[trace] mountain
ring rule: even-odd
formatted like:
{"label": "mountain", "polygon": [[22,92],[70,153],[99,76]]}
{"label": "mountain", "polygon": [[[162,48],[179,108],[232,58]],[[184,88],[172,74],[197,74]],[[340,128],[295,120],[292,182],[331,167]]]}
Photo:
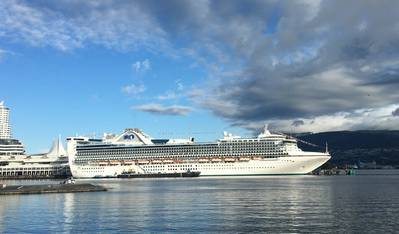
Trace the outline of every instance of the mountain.
{"label": "mountain", "polygon": [[301,149],[306,150],[311,150],[324,151],[326,142],[328,143],[328,148],[333,158],[329,162],[330,165],[336,166],[351,165],[356,164],[362,166],[372,167],[373,165],[377,166],[391,166],[399,168],[399,131],[381,130],[363,130],[361,131],[340,131],[316,133],[295,134],[295,137],[301,140],[320,146],[321,147],[315,147],[299,142],[298,144]]}

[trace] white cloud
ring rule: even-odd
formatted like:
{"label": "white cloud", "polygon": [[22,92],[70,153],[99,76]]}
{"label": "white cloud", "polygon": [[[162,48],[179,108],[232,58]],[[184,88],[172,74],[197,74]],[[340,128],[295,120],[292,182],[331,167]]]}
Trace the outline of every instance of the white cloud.
{"label": "white cloud", "polygon": [[141,10],[137,3],[126,4],[124,5],[115,4],[111,1],[98,2],[84,1],[62,1],[41,3],[34,1],[4,0],[0,2],[0,36],[5,37],[11,41],[23,42],[33,46],[49,46],[64,51],[72,50],[78,48],[83,47],[90,43],[100,45],[118,50],[128,50],[142,48],[162,52],[163,49],[169,48],[169,44],[165,38],[165,32],[159,27],[157,22],[145,12]]}
{"label": "white cloud", "polygon": [[15,55],[15,53],[11,51],[2,49],[0,47],[0,62],[4,60],[6,56],[11,55]]}
{"label": "white cloud", "polygon": [[167,92],[163,95],[158,96],[158,99],[161,100],[169,100],[178,98],[178,96],[175,92],[171,92],[169,91]]}
{"label": "white cloud", "polygon": [[164,94],[157,97],[160,100],[166,100],[177,99],[185,96],[184,91],[184,86],[182,82],[181,82],[180,79],[176,80],[175,81],[176,87],[174,91],[169,90]]}
{"label": "white cloud", "polygon": [[136,62],[132,64],[132,69],[136,72],[146,72],[144,71],[150,70],[151,67],[150,62],[148,59],[146,59],[142,61],[136,61]]}
{"label": "white cloud", "polygon": [[142,93],[146,90],[146,88],[143,84],[135,85],[137,84],[133,84],[129,85],[122,87],[122,92],[129,95],[136,95]]}
{"label": "white cloud", "polygon": [[[329,131],[352,130],[377,129],[396,129],[399,124],[399,119],[394,115],[395,111],[399,109],[399,105],[389,105],[381,108],[369,109],[359,109],[352,112],[341,112],[330,115],[323,115],[312,118],[305,118],[300,120],[300,124],[292,124],[299,120],[291,119],[266,121],[269,123],[269,127],[273,130],[284,132],[322,132]],[[256,121],[258,122],[238,123],[237,125],[243,126],[248,129],[257,130],[261,129],[265,123],[264,121]]]}
{"label": "white cloud", "polygon": [[154,103],[149,103],[151,104],[146,104],[138,106],[133,106],[132,109],[155,114],[164,115],[186,115],[192,112],[192,108],[185,106],[173,105],[169,106],[165,106],[160,104]]}
{"label": "white cloud", "polygon": [[180,80],[177,80],[175,81],[177,88],[176,87],[177,91],[182,91],[184,88],[184,86]]}

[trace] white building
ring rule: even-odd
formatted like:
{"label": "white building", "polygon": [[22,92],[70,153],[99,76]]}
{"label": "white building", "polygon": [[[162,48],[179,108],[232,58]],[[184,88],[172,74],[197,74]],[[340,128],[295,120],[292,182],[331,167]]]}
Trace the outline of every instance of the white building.
{"label": "white building", "polygon": [[4,105],[4,101],[1,101],[0,104],[0,139],[10,139],[11,137],[11,131],[9,123],[9,108],[8,108]]}

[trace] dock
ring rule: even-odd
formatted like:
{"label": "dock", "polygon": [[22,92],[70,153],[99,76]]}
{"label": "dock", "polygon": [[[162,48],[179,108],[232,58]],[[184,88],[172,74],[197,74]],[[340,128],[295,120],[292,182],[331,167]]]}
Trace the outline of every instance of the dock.
{"label": "dock", "polygon": [[0,185],[0,195],[11,195],[30,194],[34,194],[55,193],[66,193],[87,192],[91,192],[108,191],[105,187],[97,185],[89,184],[48,184],[44,185],[20,185],[14,186]]}

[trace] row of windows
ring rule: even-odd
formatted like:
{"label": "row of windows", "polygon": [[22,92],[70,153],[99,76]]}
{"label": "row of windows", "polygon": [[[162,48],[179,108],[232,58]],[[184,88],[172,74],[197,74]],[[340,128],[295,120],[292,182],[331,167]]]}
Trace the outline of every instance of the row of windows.
{"label": "row of windows", "polygon": [[282,144],[276,144],[273,142],[267,144],[265,143],[252,144],[247,143],[239,144],[208,144],[186,145],[147,145],[130,147],[130,146],[105,145],[84,145],[86,146],[81,145],[77,146],[78,151],[83,152],[83,151],[92,152],[97,152],[105,150],[110,150],[110,149],[122,152],[126,152],[134,150],[135,151],[142,151],[146,152],[150,151],[163,152],[168,151],[172,152],[177,151],[187,150],[192,151],[223,151],[239,149],[267,149],[282,148]]}
{"label": "row of windows", "polygon": [[[86,163],[92,161],[120,161],[124,160],[128,161],[132,160],[136,160],[139,158],[131,157],[119,157],[113,156],[115,157],[103,156],[98,156],[100,157],[80,158],[75,159],[75,163]],[[208,162],[204,162],[198,161],[200,159],[196,158],[191,157],[187,158],[178,158],[190,161],[191,161],[195,163],[199,163],[203,164],[210,163],[214,164],[225,163],[235,163],[233,162],[225,162],[221,160],[219,161],[215,161],[209,160]],[[161,158],[155,158],[149,159],[151,158],[146,158],[146,163],[150,163],[150,165],[170,165],[171,164],[166,162],[162,163]],[[282,157],[284,157],[284,155],[269,155],[266,157],[262,156],[262,158],[265,158],[273,160]],[[149,160],[158,161],[160,161],[156,163],[154,162],[151,164]],[[146,165],[146,164],[142,164],[142,165]],[[168,160],[170,159],[169,157]]]}
{"label": "row of windows", "polygon": [[165,149],[159,148],[161,149],[151,149],[153,148],[141,149],[131,148],[128,150],[116,150],[111,148],[104,150],[97,150],[93,151],[79,150],[78,151],[77,155],[97,155],[106,153],[111,155],[130,154],[145,154],[149,155],[154,154],[166,154],[164,153],[173,154],[177,154],[177,155],[190,153],[193,154],[226,154],[249,153],[259,153],[278,152],[283,153],[284,149],[280,147],[276,148],[276,147],[265,148],[261,147],[257,148],[251,147],[252,148],[243,147],[241,148],[228,149],[226,148],[214,148],[192,149],[186,149],[182,148],[170,149],[165,148]]}
{"label": "row of windows", "polygon": [[63,169],[63,167],[55,167],[47,168],[49,167],[43,168],[1,168],[0,166],[0,171],[43,171],[56,170]]}
{"label": "row of windows", "polygon": [[[154,160],[161,159],[173,159],[198,160],[199,158],[200,157],[195,157],[187,155],[187,156],[172,157],[167,155],[159,156],[150,156],[152,157],[136,155],[138,156],[121,156],[113,155],[115,156],[105,155],[92,155],[94,156],[86,157],[79,157],[75,159],[76,163],[80,163],[88,161],[98,161],[119,160],[131,160],[150,159]],[[270,154],[266,156],[264,155],[254,155],[256,156],[260,156],[266,158],[276,158],[284,156],[287,156],[287,154],[281,154],[275,153],[277,154]],[[247,153],[246,155],[241,155],[247,157],[248,157]],[[207,156],[203,156],[205,157],[209,156],[208,154]]]}

